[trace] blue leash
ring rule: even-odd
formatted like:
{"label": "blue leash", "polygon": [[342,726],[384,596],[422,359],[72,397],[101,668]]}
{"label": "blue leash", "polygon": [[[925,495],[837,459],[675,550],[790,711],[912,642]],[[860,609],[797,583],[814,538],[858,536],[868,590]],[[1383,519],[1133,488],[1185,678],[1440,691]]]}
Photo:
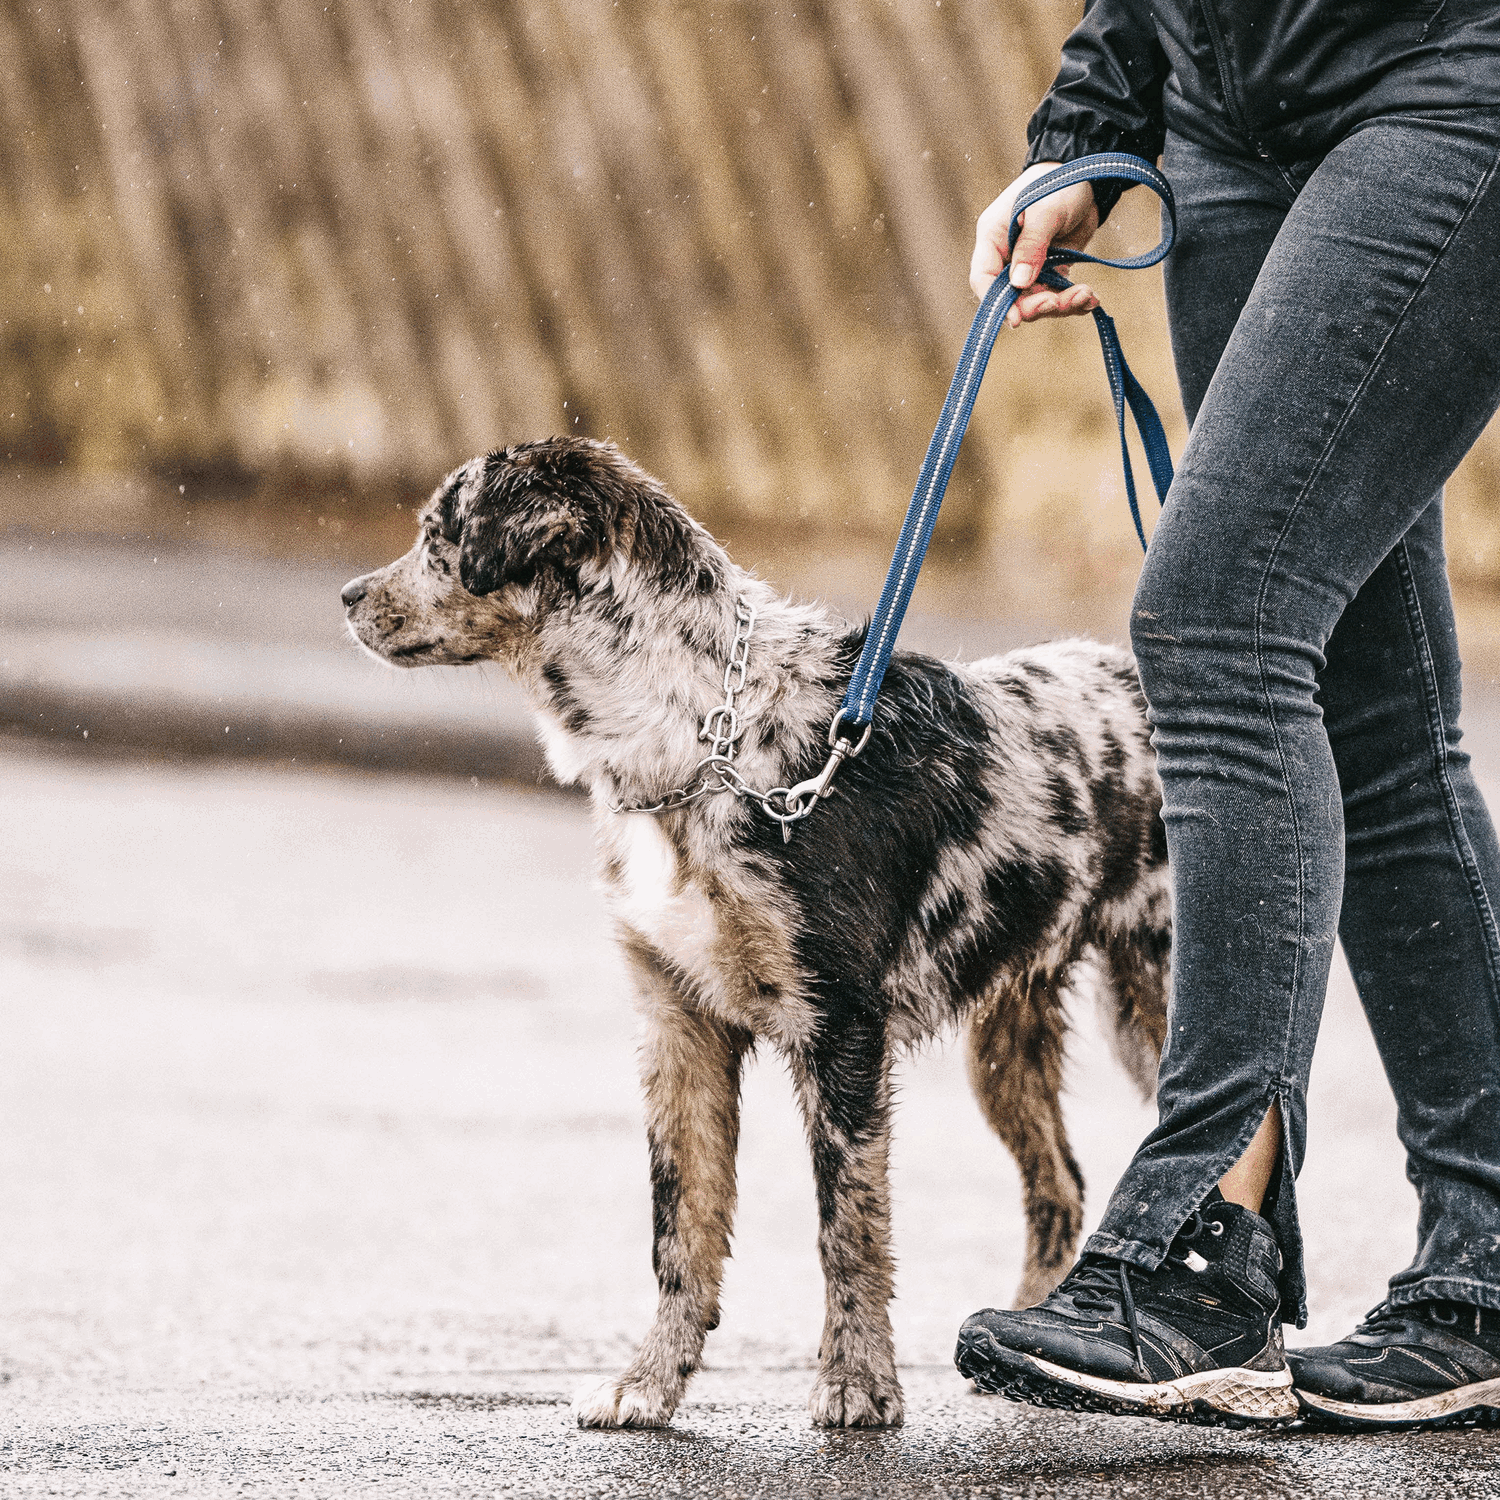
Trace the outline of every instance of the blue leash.
{"label": "blue leash", "polygon": [[[880,599],[849,686],[828,733],[832,753],[819,775],[787,793],[788,810],[805,817],[826,792],[842,761],[862,752],[871,735],[874,707],[995,340],[1020,293],[1003,274],[992,283],[974,319],[933,436],[929,444]],[[1074,284],[1052,268],[1055,264],[1085,262],[1123,269],[1142,269],[1160,262],[1171,250],[1176,231],[1175,204],[1168,180],[1148,161],[1125,153],[1101,153],[1080,158],[1037,179],[1016,199],[1009,228],[1009,244],[1014,247],[1024,210],[1066,185],[1102,179],[1117,179],[1150,187],[1167,207],[1168,223],[1161,243],[1142,255],[1114,260],[1075,250],[1051,249],[1037,283],[1062,291]],[[1125,412],[1128,405],[1141,437],[1158,500],[1164,505],[1174,471],[1163,428],[1152,401],[1128,368],[1112,318],[1098,308],[1093,312],[1114,404],[1130,511],[1144,551],[1146,544],[1126,437]]]}

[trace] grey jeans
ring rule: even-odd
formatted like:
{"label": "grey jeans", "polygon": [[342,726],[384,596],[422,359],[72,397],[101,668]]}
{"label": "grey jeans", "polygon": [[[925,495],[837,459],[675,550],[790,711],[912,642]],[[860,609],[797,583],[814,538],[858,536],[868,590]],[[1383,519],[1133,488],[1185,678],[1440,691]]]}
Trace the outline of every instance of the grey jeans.
{"label": "grey jeans", "polygon": [[1164,166],[1178,196],[1181,238],[1166,268],[1172,343],[1192,433],[1138,584],[1131,629],[1154,730],[1176,894],[1176,931],[1169,1036],[1160,1071],[1159,1123],[1132,1160],[1087,1248],[1149,1268],[1159,1263],[1181,1223],[1244,1150],[1272,1100],[1281,1103],[1286,1155],[1267,1209],[1284,1248],[1283,1316],[1303,1324],[1307,1315],[1294,1185],[1306,1148],[1306,1087],[1336,935],[1341,937],[1399,1109],[1399,1129],[1420,1201],[1417,1257],[1390,1282],[1393,1303],[1442,1297],[1500,1309],[1500,847],[1459,738],[1460,671],[1443,547],[1441,487],[1500,403],[1500,113],[1471,110],[1381,117],[1361,125],[1317,162],[1278,165],[1169,140]]}

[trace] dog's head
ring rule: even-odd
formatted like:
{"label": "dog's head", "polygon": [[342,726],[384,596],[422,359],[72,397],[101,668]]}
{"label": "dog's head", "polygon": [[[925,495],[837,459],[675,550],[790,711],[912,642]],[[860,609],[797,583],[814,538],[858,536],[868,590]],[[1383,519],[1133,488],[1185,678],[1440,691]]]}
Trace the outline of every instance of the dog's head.
{"label": "dog's head", "polygon": [[384,568],[351,581],[342,591],[348,626],[358,642],[381,659],[396,665],[455,664],[508,657],[557,608],[630,573],[646,576],[654,588],[710,593],[722,582],[722,553],[658,483],[607,442],[566,438],[519,444],[472,460],[445,478],[421,514],[419,539],[410,552]]}

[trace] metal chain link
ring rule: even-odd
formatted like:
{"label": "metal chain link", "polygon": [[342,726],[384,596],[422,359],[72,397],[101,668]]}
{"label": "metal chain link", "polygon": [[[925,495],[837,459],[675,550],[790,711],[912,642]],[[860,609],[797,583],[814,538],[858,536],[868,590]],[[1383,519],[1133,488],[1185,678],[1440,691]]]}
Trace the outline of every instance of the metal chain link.
{"label": "metal chain link", "polygon": [[[653,814],[681,809],[705,796],[726,792],[757,804],[764,814],[781,825],[784,841],[790,841],[793,824],[811,815],[820,797],[830,793],[831,773],[826,766],[817,786],[806,782],[796,788],[778,787],[762,792],[746,782],[732,762],[744,729],[736,705],[737,695],[744,689],[747,679],[750,638],[757,618],[754,606],[742,598],[736,601],[736,628],[723,677],[724,701],[708,711],[697,738],[709,744],[709,752],[695,766],[693,779],[684,787],[673,789],[653,804],[611,804],[612,812]],[[853,750],[842,740],[843,750],[837,750],[829,764],[834,766]]]}

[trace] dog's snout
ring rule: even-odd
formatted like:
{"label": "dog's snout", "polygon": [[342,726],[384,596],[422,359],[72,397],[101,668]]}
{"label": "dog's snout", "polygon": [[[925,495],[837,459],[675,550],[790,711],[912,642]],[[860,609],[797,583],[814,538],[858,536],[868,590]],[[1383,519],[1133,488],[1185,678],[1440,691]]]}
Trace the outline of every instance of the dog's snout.
{"label": "dog's snout", "polygon": [[353,579],[342,588],[340,597],[346,610],[352,608],[365,596],[368,586],[368,576]]}

